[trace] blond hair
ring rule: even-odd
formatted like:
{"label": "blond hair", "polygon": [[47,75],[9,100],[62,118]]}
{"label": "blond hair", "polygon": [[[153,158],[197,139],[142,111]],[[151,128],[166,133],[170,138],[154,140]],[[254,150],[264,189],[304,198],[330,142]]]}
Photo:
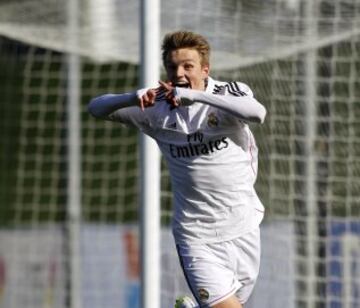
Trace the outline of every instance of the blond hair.
{"label": "blond hair", "polygon": [[209,64],[210,51],[210,47],[208,42],[202,35],[189,31],[177,31],[170,33],[166,34],[163,40],[162,47],[162,60],[165,67],[166,67],[166,61],[169,53],[174,50],[184,48],[188,48],[197,50],[200,56],[201,60],[201,65],[203,66]]}

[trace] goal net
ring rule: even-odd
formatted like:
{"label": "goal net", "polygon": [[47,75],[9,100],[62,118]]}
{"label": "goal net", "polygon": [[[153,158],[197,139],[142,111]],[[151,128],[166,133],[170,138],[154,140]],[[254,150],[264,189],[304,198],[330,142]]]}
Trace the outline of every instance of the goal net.
{"label": "goal net", "polygon": [[[78,28],[72,33],[68,26],[67,1],[45,0],[0,0],[0,149],[0,307],[70,307],[73,300],[70,259],[68,202],[69,136],[67,102],[68,54],[77,55],[81,61],[80,71],[81,115],[81,183],[82,189],[80,251],[76,257],[81,268],[81,301],[84,307],[139,307],[138,225],[139,219],[139,189],[138,136],[137,131],[111,123],[94,120],[87,112],[87,104],[92,97],[109,92],[117,93],[135,90],[139,83],[139,1],[113,0],[79,0]],[[264,125],[251,127],[255,134],[259,150],[259,173],[256,189],[266,208],[266,215],[262,227],[262,261],[259,280],[248,307],[265,307],[270,303],[275,307],[318,307],[347,308],[360,306],[360,99],[360,0],[186,0],[180,1],[168,0],[161,3],[161,34],[178,29],[187,29],[202,33],[212,45],[212,76],[218,79],[243,81],[251,87],[257,99],[267,107],[268,114]],[[171,188],[166,166],[162,164],[161,178],[162,264],[161,307],[172,307],[176,296],[189,292],[179,267],[169,228],[171,217]],[[74,38],[78,44],[69,44]]]}

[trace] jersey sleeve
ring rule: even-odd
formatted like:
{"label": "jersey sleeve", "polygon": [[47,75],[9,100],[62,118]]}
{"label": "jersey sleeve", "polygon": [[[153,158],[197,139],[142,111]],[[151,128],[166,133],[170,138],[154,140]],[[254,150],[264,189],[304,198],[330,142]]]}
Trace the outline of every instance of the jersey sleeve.
{"label": "jersey sleeve", "polygon": [[249,86],[243,83],[239,82],[234,82],[230,83],[233,84],[235,88],[235,92],[234,92],[236,96],[245,96],[254,97],[253,93]]}
{"label": "jersey sleeve", "polygon": [[254,98],[252,92],[249,87],[241,83],[233,82],[235,83],[227,83],[220,86],[215,86],[213,93],[203,91],[181,88],[175,88],[175,98],[183,105],[190,105],[196,102],[200,102],[209,105],[237,118],[243,121],[259,123],[263,123],[266,113],[265,107]]}
{"label": "jersey sleeve", "polygon": [[141,129],[147,126],[149,126],[148,115],[147,117],[148,113],[147,110],[142,111],[139,107],[135,106],[131,107],[129,107],[122,109],[117,110],[108,115],[108,120],[122,123],[130,126],[134,126],[139,128]]}
{"label": "jersey sleeve", "polygon": [[112,121],[120,122],[124,124],[137,127],[142,130],[146,130],[146,129],[150,124],[149,118],[150,108],[145,109],[144,111],[139,108],[138,103],[137,97],[143,93],[147,89],[142,89],[132,93],[118,94],[107,94],[96,97],[91,101],[88,107],[89,111],[94,117]]}
{"label": "jersey sleeve", "polygon": [[254,96],[252,91],[249,86],[244,83],[235,81],[231,82],[222,82],[214,85],[214,87],[212,93],[216,95],[228,95],[232,96],[239,97],[245,96],[252,97]]}

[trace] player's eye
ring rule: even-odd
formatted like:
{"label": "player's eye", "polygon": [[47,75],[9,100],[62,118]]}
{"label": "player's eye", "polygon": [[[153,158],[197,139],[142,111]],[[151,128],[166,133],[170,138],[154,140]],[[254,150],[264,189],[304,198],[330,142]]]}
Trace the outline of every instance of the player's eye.
{"label": "player's eye", "polygon": [[185,64],[184,67],[186,70],[192,69],[193,67],[193,65],[191,64]]}
{"label": "player's eye", "polygon": [[167,68],[169,70],[167,71],[173,72],[177,69],[173,66],[171,66]]}
{"label": "player's eye", "polygon": [[172,64],[167,64],[166,66],[167,70],[172,71],[176,70],[176,65]]}

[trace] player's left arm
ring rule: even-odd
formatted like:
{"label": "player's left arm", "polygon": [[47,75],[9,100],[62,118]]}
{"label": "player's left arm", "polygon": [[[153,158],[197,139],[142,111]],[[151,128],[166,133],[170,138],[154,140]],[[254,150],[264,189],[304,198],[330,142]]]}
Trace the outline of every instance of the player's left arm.
{"label": "player's left arm", "polygon": [[250,122],[263,123],[266,115],[266,108],[254,98],[251,90],[247,87],[245,87],[244,91],[238,91],[241,96],[231,95],[227,95],[213,94],[202,91],[178,87],[174,87],[170,84],[160,81],[161,88],[165,90],[166,92],[165,96],[168,102],[175,107],[181,105],[185,106],[193,104],[195,102],[200,102],[222,110],[242,120]]}
{"label": "player's left arm", "polygon": [[249,95],[240,96],[226,95],[213,94],[202,91],[176,87],[174,90],[174,95],[178,103],[182,105],[190,105],[195,102],[200,102],[214,107],[222,110],[229,113],[238,118],[246,121],[259,123],[263,123],[266,115],[266,110],[264,106],[260,103],[253,97]]}

